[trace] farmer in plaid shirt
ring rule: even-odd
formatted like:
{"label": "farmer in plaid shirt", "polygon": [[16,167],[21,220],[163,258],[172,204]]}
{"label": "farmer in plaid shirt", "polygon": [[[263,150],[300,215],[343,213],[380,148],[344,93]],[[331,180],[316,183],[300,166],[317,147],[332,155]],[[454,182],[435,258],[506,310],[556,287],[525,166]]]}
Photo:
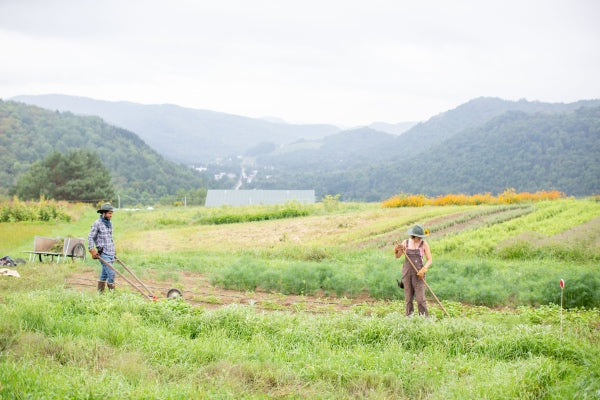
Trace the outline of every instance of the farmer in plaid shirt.
{"label": "farmer in plaid shirt", "polygon": [[[110,203],[104,203],[97,212],[101,214],[100,218],[93,223],[91,230],[88,236],[88,248],[91,254],[92,258],[96,259],[101,258],[111,265],[115,257],[115,248],[112,235],[113,231],[111,221],[113,212],[113,208]],[[102,293],[107,285],[110,290],[115,289],[115,281],[114,283],[115,272],[100,261],[102,269],[98,282],[97,290]]]}

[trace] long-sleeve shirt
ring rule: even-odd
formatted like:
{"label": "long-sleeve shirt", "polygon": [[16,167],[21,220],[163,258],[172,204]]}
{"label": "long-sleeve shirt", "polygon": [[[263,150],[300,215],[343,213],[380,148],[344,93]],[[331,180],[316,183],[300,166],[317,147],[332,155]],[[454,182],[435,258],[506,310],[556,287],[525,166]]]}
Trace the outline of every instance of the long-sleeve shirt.
{"label": "long-sleeve shirt", "polygon": [[103,254],[111,256],[115,256],[115,248],[112,235],[112,228],[107,227],[101,217],[92,224],[91,230],[88,236],[88,251],[95,247]]}

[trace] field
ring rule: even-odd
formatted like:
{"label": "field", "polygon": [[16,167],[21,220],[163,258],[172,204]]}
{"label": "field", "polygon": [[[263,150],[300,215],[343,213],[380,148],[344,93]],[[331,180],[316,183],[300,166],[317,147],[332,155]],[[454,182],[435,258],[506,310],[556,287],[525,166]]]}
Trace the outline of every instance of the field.
{"label": "field", "polygon": [[[279,398],[370,399],[542,399],[600,398],[600,203],[594,199],[560,199],[520,204],[384,208],[379,204],[330,202],[326,204],[236,208],[169,208],[150,210],[116,210],[113,219],[118,256],[162,298],[169,287],[182,289],[185,300],[148,301],[119,278],[116,291],[99,295],[94,291],[99,268],[93,259],[60,264],[28,263],[17,266],[22,278],[0,277],[0,398],[97,399]],[[431,318],[405,317],[403,295],[396,283],[401,266],[392,251],[394,241],[404,239],[407,228],[420,222],[431,231],[429,241],[434,260],[426,279],[451,316],[447,317],[431,297],[427,297]],[[66,210],[69,220],[0,222],[0,256],[21,257],[32,245],[34,235],[86,237],[96,212],[76,204]],[[566,281],[562,310],[559,279]]]}

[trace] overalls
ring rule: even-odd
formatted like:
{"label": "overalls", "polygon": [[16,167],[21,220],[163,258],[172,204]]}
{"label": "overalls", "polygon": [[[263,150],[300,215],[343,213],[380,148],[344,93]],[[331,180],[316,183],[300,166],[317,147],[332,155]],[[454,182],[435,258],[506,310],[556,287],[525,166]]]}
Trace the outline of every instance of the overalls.
{"label": "overalls", "polygon": [[422,239],[418,249],[409,249],[408,246],[409,241],[406,239],[405,246],[405,260],[402,269],[402,278],[404,285],[404,293],[406,305],[406,315],[408,316],[414,313],[414,308],[413,299],[416,297],[419,315],[423,315],[428,316],[428,311],[425,296],[425,284],[424,279],[420,279],[410,262],[408,259],[409,257],[412,262],[418,271],[423,267],[423,249],[424,241]]}

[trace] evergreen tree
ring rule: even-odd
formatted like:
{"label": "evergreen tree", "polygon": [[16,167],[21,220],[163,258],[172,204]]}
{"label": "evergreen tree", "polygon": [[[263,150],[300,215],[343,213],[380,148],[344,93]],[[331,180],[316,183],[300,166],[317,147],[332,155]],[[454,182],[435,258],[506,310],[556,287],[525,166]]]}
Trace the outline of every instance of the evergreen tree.
{"label": "evergreen tree", "polygon": [[42,197],[60,200],[71,200],[96,202],[103,200],[111,200],[114,196],[115,191],[111,183],[111,176],[108,170],[102,163],[98,155],[88,150],[79,149],[69,151],[65,156],[55,150],[43,160],[33,164],[27,173],[22,175],[12,190],[13,194],[24,200],[37,199]]}

